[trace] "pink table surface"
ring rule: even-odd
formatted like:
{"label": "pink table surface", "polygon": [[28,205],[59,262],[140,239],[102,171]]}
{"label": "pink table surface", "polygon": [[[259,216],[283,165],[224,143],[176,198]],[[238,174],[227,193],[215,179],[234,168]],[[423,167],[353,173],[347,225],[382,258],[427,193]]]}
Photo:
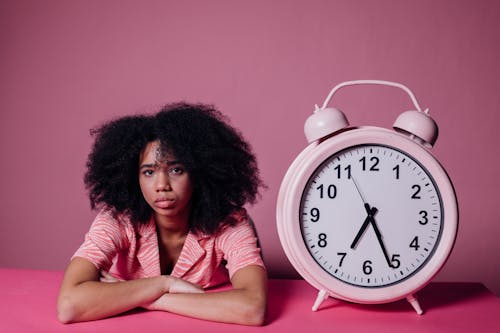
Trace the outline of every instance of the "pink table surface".
{"label": "pink table surface", "polygon": [[286,333],[297,332],[422,332],[500,332],[500,299],[479,283],[432,283],[422,290],[418,296],[425,313],[421,316],[417,315],[406,300],[382,305],[365,305],[353,304],[337,300],[331,298],[324,302],[317,313],[310,310],[316,295],[316,290],[302,280],[283,280],[273,279],[269,281],[269,296],[267,325],[260,327],[250,327],[210,322],[181,316],[165,312],[135,311],[116,317],[97,321],[64,325],[59,323],[56,318],[56,297],[62,277],[62,272],[0,268],[0,332],[135,332],[183,332],[282,332]]}

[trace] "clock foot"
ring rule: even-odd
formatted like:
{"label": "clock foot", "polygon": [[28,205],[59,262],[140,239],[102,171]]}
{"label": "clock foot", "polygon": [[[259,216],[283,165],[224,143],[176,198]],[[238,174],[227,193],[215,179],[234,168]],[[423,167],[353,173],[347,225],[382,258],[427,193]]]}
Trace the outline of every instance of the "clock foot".
{"label": "clock foot", "polygon": [[407,300],[412,306],[419,316],[423,314],[423,311],[416,297],[412,294],[413,295],[410,295],[406,298]]}
{"label": "clock foot", "polygon": [[328,298],[329,296],[326,290],[323,289],[319,290],[319,291],[315,301],[312,307],[312,311],[317,311],[322,302]]}

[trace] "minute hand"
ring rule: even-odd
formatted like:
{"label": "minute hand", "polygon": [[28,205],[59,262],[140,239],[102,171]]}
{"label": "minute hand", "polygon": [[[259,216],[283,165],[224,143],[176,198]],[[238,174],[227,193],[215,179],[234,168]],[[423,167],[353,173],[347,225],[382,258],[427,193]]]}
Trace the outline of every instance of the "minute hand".
{"label": "minute hand", "polygon": [[382,236],[374,218],[373,215],[369,215],[368,218],[369,219],[371,224],[374,229],[377,239],[381,247],[385,258],[389,267],[391,268],[393,267],[391,262],[387,251],[383,241]]}

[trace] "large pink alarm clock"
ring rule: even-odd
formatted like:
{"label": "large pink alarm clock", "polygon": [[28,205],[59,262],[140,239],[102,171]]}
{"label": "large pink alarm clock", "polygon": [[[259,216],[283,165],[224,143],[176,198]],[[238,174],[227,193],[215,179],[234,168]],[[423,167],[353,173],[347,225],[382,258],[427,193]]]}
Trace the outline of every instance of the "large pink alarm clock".
{"label": "large pink alarm clock", "polygon": [[[406,298],[419,315],[423,312],[415,296],[442,268],[454,245],[458,226],[458,207],[454,188],[446,172],[429,150],[437,140],[438,128],[427,109],[423,111],[410,89],[399,83],[376,80],[359,80],[341,83],[332,89],[321,108],[317,106],[314,112],[305,122],[305,134],[309,143],[290,166],[281,184],[277,204],[277,224],[280,240],[286,255],[299,274],[319,292],[312,308],[314,312],[328,296],[348,301],[369,304],[390,302]],[[392,130],[376,127],[349,127],[347,119],[341,111],[327,106],[334,94],[341,88],[361,84],[376,84],[400,88],[409,95],[416,109],[402,113],[396,120]]]}

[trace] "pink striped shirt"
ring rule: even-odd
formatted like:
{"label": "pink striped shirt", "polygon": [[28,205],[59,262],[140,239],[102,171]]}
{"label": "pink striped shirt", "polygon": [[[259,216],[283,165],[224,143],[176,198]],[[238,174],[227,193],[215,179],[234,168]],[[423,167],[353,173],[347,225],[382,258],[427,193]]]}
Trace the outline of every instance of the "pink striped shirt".
{"label": "pink striped shirt", "polygon": [[[152,218],[147,224],[134,225],[127,216],[123,215],[114,218],[111,211],[103,210],[96,217],[85,237],[85,241],[76,252],[73,257],[82,257],[93,263],[98,270],[108,271],[118,278],[127,280],[161,275],[160,269],[159,250],[155,223]],[[233,226],[224,226],[214,235],[188,233],[180,255],[172,271],[171,275],[202,286],[206,288],[227,282],[237,270],[250,265],[257,265],[265,268],[259,249],[256,244],[257,239],[245,211],[234,215],[238,222]]]}

